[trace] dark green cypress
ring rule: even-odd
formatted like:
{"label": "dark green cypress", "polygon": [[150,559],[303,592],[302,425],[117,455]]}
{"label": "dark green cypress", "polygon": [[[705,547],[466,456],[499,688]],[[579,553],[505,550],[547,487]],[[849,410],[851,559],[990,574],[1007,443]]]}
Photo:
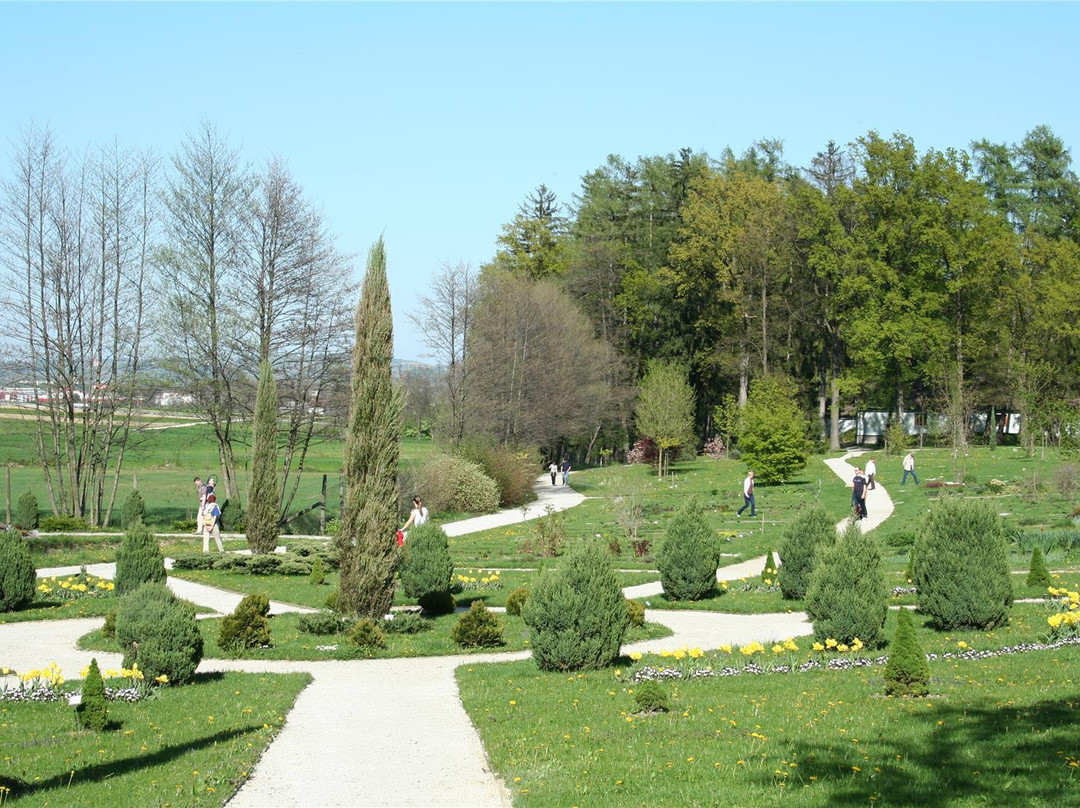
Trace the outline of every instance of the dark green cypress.
{"label": "dark green cypress", "polygon": [[924,651],[919,645],[910,611],[902,607],[898,616],[896,633],[890,651],[888,661],[883,675],[886,695],[915,696],[927,696],[930,674]]}
{"label": "dark green cypress", "polygon": [[253,434],[252,472],[245,518],[245,532],[249,548],[255,553],[270,553],[275,549],[279,535],[280,499],[277,464],[277,393],[271,365],[268,359],[261,361],[254,416]]}
{"label": "dark green cypress", "polygon": [[392,312],[387,278],[385,250],[381,237],[369,252],[367,269],[355,318],[356,341],[353,349],[351,403],[344,456],[345,498],[337,541],[340,557],[338,609],[345,614],[381,618],[392,604],[395,574],[400,557],[394,536],[397,523],[397,467],[399,458],[402,404],[399,390],[392,381],[393,337]]}
{"label": "dark green cypress", "polygon": [[84,680],[81,692],[81,701],[78,708],[83,726],[91,730],[99,732],[104,730],[107,724],[108,714],[105,692],[105,686],[95,657],[91,662],[88,673]]}
{"label": "dark green cypress", "polygon": [[1039,547],[1035,547],[1032,551],[1029,569],[1029,573],[1026,579],[1026,585],[1030,587],[1048,588],[1051,584],[1051,577],[1045,563],[1043,553]]}

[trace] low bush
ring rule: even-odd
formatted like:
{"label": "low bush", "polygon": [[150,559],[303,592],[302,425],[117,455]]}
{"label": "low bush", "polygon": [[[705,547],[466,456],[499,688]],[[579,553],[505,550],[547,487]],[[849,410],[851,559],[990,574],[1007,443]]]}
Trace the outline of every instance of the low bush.
{"label": "low bush", "polygon": [[500,495],[497,483],[486,475],[478,465],[462,458],[448,455],[438,455],[433,457],[422,466],[418,476],[418,486],[430,511],[452,511],[485,513],[495,510],[498,506]]}
{"label": "low bush", "polygon": [[120,596],[134,591],[146,583],[155,583],[164,584],[167,577],[163,555],[160,551],[156,537],[138,519],[125,534],[122,542],[116,553],[115,591]]}
{"label": "low bush", "polygon": [[399,571],[402,587],[406,595],[413,598],[419,598],[430,595],[450,592],[454,565],[449,553],[448,538],[440,526],[429,522],[411,529],[404,550],[404,557]]}
{"label": "low bush", "polygon": [[884,625],[887,612],[887,597],[879,548],[872,534],[863,534],[858,523],[851,521],[835,543],[823,551],[814,569],[806,598],[806,611],[813,625],[815,637],[821,642],[830,638],[849,646],[857,637],[870,649],[878,648],[885,642]]}
{"label": "low bush", "polygon": [[80,702],[77,711],[83,727],[101,733],[106,727],[108,722],[108,710],[106,700],[104,680],[101,675],[96,658],[93,658],[82,685]]}
{"label": "low bush", "polygon": [[122,527],[125,529],[130,529],[136,521],[141,523],[145,521],[145,515],[146,509],[144,500],[138,489],[132,489],[124,501],[121,508]]}
{"label": "low bush", "polygon": [[392,618],[384,619],[383,624],[383,629],[386,633],[406,635],[424,633],[433,629],[432,622],[419,613],[411,611],[400,611],[392,613]]}
{"label": "low bush", "polygon": [[173,570],[205,570],[214,568],[219,556],[207,553],[193,553],[191,554],[177,554],[173,560]]}
{"label": "low bush", "polygon": [[9,612],[28,606],[34,599],[36,579],[36,570],[28,544],[16,530],[8,529],[0,533],[0,612]]}
{"label": "low bush", "polygon": [[234,611],[222,619],[220,627],[219,645],[224,649],[233,653],[271,645],[271,636],[268,616],[270,607],[268,596],[264,594],[249,594],[243,598]]}
{"label": "low bush", "polygon": [[315,556],[311,564],[311,571],[309,577],[309,582],[314,586],[319,586],[325,583],[325,575],[321,558],[317,556]]}
{"label": "low bush", "polygon": [[16,527],[26,531],[37,529],[39,525],[39,506],[36,496],[30,491],[25,491],[18,499],[12,516]]}
{"label": "low bush", "polygon": [[645,606],[639,602],[627,599],[626,602],[630,625],[640,627],[644,625],[645,619]]}
{"label": "low bush", "polygon": [[203,642],[192,607],[178,600],[162,583],[147,583],[120,599],[116,620],[116,641],[124,655],[123,666],[129,668],[136,662],[148,678],[167,677],[171,684],[185,683],[192,678],[203,654]]}
{"label": "low bush", "polygon": [[706,521],[699,503],[692,499],[672,519],[655,555],[665,596],[675,600],[699,600],[714,591],[716,584],[716,573],[720,556],[719,542]]}
{"label": "low bush", "polygon": [[430,592],[420,596],[417,600],[419,605],[424,613],[435,616],[454,613],[456,606],[456,600],[451,592],[447,591],[440,592]]}
{"label": "low bush", "polygon": [[503,625],[498,616],[489,610],[481,600],[475,600],[471,605],[469,611],[461,615],[451,631],[451,638],[454,642],[463,647],[495,647],[502,644]]}
{"label": "low bush", "polygon": [[505,606],[507,614],[513,616],[520,616],[523,606],[527,602],[530,592],[530,587],[520,587],[511,591],[507,596]]}
{"label": "low bush", "polygon": [[313,564],[316,557],[320,559],[324,572],[338,569],[338,554],[332,542],[316,540],[290,540],[287,545],[288,555],[294,555]]}
{"label": "low bush", "polygon": [[646,680],[634,686],[634,699],[639,711],[648,713],[655,712],[665,712],[669,710],[669,701],[666,687],[658,681]]}
{"label": "low bush", "polygon": [[783,564],[779,572],[779,582],[784,599],[803,599],[806,595],[817,554],[836,540],[836,525],[822,505],[815,503],[798,514],[785,529],[781,539],[780,554]]}
{"label": "low bush", "polygon": [[320,612],[301,614],[298,620],[298,627],[300,631],[316,635],[332,635],[341,632],[345,626],[345,621],[342,616],[333,611],[325,610]]}
{"label": "low bush", "polygon": [[354,623],[348,634],[349,641],[363,649],[374,649],[386,647],[385,638],[381,629],[375,622],[369,619],[362,619]]}
{"label": "low bush", "polygon": [[78,531],[80,532],[89,530],[89,525],[86,519],[67,515],[59,515],[51,514],[40,518],[38,527],[41,532],[71,532]]}
{"label": "low bush", "polygon": [[542,670],[572,670],[601,668],[611,663],[618,655],[630,618],[623,594],[605,550],[594,542],[581,542],[568,554],[561,570],[544,570],[522,609],[522,616],[530,630],[534,658]]}
{"label": "low bush", "polygon": [[116,631],[116,619],[117,613],[115,609],[106,614],[101,631],[102,636],[108,639],[115,639]]}
{"label": "low bush", "polygon": [[909,609],[902,608],[898,616],[895,637],[891,646],[887,664],[883,674],[886,696],[926,696],[929,690],[930,671],[924,651],[919,645],[913,621]]}

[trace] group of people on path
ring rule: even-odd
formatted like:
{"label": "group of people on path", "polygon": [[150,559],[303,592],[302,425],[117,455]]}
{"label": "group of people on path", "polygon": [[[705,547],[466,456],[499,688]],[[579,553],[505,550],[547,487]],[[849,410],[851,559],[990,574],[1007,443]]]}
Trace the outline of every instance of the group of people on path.
{"label": "group of people on path", "polygon": [[550,476],[552,486],[557,485],[557,477],[561,471],[563,485],[569,485],[570,472],[572,467],[568,459],[563,459],[561,466],[553,460],[548,469]]}
{"label": "group of people on path", "polygon": [[205,484],[200,477],[196,476],[194,482],[198,492],[199,500],[199,508],[195,535],[203,535],[203,547],[202,552],[208,553],[210,540],[212,536],[219,552],[224,552],[223,543],[221,537],[221,511],[218,505],[215,490],[215,481],[214,477],[208,477]]}

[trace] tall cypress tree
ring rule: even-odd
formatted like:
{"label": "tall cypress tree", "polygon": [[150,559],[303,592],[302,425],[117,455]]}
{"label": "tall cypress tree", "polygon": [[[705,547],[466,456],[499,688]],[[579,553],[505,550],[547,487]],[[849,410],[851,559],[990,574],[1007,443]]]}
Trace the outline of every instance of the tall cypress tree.
{"label": "tall cypress tree", "polygon": [[399,560],[394,531],[397,518],[397,469],[399,457],[402,404],[399,391],[392,382],[393,330],[384,245],[381,237],[370,250],[355,321],[357,338],[353,349],[351,403],[344,456],[345,498],[337,541],[340,557],[338,608],[346,614],[379,618],[390,609],[394,588],[394,576]]}
{"label": "tall cypress tree", "polygon": [[248,546],[253,552],[262,553],[273,552],[279,533],[280,498],[277,464],[277,393],[271,364],[265,357],[260,364],[260,374],[256,397],[253,427],[252,473],[248,496],[248,507],[245,519],[246,535]]}

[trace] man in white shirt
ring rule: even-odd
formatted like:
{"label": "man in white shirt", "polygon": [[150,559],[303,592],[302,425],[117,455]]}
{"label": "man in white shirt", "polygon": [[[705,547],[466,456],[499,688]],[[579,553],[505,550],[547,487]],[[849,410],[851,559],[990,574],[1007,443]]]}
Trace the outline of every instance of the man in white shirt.
{"label": "man in white shirt", "polygon": [[909,452],[903,462],[903,467],[904,471],[901,485],[904,485],[909,475],[914,479],[916,485],[920,484],[919,483],[915,470],[915,464],[913,452]]}
{"label": "man in white shirt", "polygon": [[737,516],[741,516],[742,513],[748,506],[751,510],[751,517],[756,516],[756,511],[754,495],[754,472],[750,469],[744,481],[743,488],[744,506],[737,511]]}
{"label": "man in white shirt", "polygon": [[868,461],[865,470],[865,474],[867,478],[868,486],[869,490],[874,490],[876,487],[875,481],[876,471],[876,465],[874,457],[871,457]]}

